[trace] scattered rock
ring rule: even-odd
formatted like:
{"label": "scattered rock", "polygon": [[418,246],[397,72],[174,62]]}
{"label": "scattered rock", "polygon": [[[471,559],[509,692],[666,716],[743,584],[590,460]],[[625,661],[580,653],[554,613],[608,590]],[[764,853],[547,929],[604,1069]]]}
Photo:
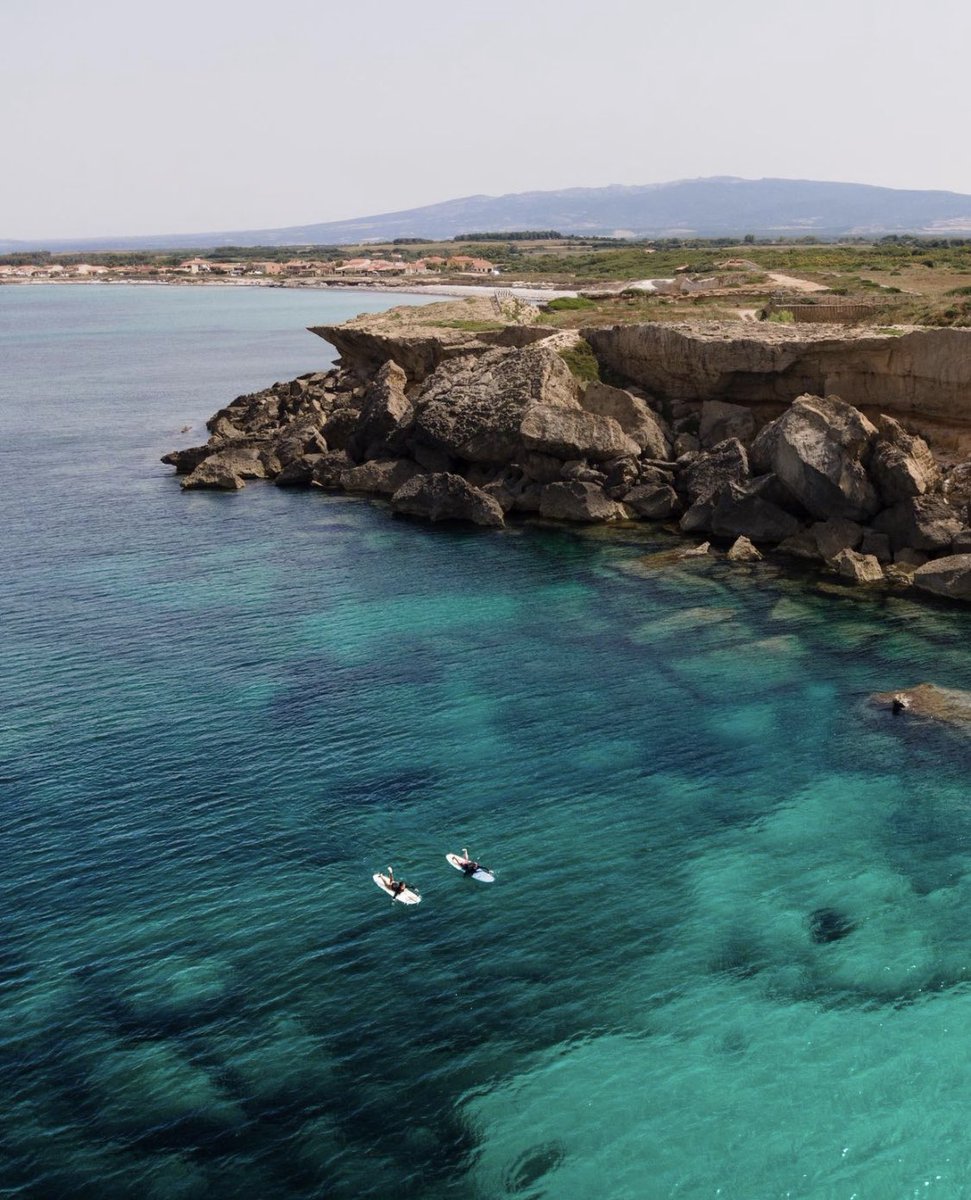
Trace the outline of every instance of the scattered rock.
{"label": "scattered rock", "polygon": [[857,584],[867,584],[880,583],[884,581],[884,573],[878,561],[874,556],[861,554],[849,549],[843,549],[831,561],[831,565],[841,577],[848,579]]}
{"label": "scattered rock", "polygon": [[821,557],[815,536],[810,529],[800,529],[799,531],[780,542],[777,548],[780,552],[789,556],[809,560],[819,561]]}
{"label": "scattered rock", "polygon": [[341,481],[344,473],[352,468],[354,464],[344,450],[335,450],[319,456],[312,473],[311,486],[332,490],[340,489],[342,485]]}
{"label": "scattered rock", "polygon": [[638,483],[640,474],[640,466],[638,460],[631,458],[619,458],[601,464],[605,474],[603,486],[608,495],[613,499],[619,500]]}
{"label": "scattered rock", "polygon": [[746,536],[757,542],[778,543],[798,532],[799,524],[797,519],[765,498],[763,493],[771,484],[770,476],[743,484],[731,483],[719,492],[713,504],[709,526],[711,532],[722,537]]}
{"label": "scattered rock", "polygon": [[638,516],[650,520],[666,520],[677,515],[681,509],[681,504],[677,494],[672,487],[665,485],[658,486],[640,485],[627,492],[622,502]]}
{"label": "scattered rock", "polygon": [[857,523],[843,518],[833,518],[828,521],[815,523],[811,529],[821,556],[826,562],[845,549],[856,549],[860,546],[863,536],[863,527]]}
{"label": "scattered rock", "polygon": [[318,453],[304,455],[289,462],[274,479],[276,486],[283,488],[309,488],[314,478],[315,471],[323,456]]}
{"label": "scattered rock", "polygon": [[726,556],[729,561],[736,562],[750,562],[761,561],[763,556],[748,538],[744,536],[739,536],[727,552]]}
{"label": "scattered rock", "polygon": [[589,482],[571,481],[548,484],[541,490],[539,512],[544,518],[577,522],[591,522],[610,521],[628,518],[628,513],[624,506],[610,499],[598,485]]}
{"label": "scattered rock", "polygon": [[426,473],[413,460],[400,459],[372,460],[344,471],[340,477],[340,485],[346,491],[378,494],[391,496],[417,475]]}
{"label": "scattered rock", "polygon": [[928,555],[922,552],[905,546],[894,554],[894,565],[911,571],[914,571],[928,561]]}
{"label": "scattered rock", "polygon": [[746,452],[740,441],[733,438],[725,441],[706,452],[701,453],[690,462],[679,477],[679,490],[684,491],[692,504],[698,501],[704,501],[733,483],[743,483],[749,476],[749,466]]}

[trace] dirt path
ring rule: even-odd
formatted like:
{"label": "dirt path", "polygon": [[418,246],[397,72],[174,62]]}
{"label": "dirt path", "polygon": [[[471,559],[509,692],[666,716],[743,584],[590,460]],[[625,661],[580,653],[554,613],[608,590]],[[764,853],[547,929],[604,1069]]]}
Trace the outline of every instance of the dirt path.
{"label": "dirt path", "polygon": [[827,291],[826,285],[780,273],[768,272],[768,277],[774,282],[793,291],[811,292]]}

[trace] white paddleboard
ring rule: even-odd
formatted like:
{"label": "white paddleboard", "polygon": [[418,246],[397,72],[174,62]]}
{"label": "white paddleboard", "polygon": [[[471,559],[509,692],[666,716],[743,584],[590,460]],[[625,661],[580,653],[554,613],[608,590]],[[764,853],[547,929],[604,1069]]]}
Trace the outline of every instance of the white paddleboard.
{"label": "white paddleboard", "polygon": [[493,882],[495,878],[492,872],[483,867],[478,866],[476,870],[470,873],[466,869],[466,860],[460,856],[452,853],[447,853],[445,856],[447,860],[453,867],[474,879],[481,882],[488,883]]}
{"label": "white paddleboard", "polygon": [[401,903],[411,905],[420,903],[422,897],[411,888],[407,887],[400,891],[393,890],[388,877],[381,873],[376,873],[372,876],[374,883],[394,900]]}

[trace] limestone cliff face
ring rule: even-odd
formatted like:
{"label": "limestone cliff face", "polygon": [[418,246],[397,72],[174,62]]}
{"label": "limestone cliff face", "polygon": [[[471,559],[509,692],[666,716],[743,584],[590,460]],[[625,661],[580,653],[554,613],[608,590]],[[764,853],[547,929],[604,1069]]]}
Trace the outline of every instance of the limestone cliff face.
{"label": "limestone cliff face", "polygon": [[755,331],[738,324],[705,323],[694,326],[649,324],[583,330],[602,366],[664,399],[685,401],[728,400],[738,404],[779,409],[802,394],[836,395],[867,413],[888,413],[931,435],[952,431],[960,443],[971,439],[971,331],[956,329],[912,329],[903,333],[838,329],[820,326],[794,330],[789,326],[762,325]]}

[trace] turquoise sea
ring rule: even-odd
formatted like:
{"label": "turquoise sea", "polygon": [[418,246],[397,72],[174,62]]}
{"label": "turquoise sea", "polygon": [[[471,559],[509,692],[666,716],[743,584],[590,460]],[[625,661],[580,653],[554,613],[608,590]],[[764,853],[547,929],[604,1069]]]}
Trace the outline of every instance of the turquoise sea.
{"label": "turquoise sea", "polygon": [[[0,1084],[0,1197],[183,1200],[350,1198],[517,1200],[884,1200],[971,1195],[971,803],[968,737],[872,711],[867,694],[924,681],[971,689],[971,617],[959,609],[831,593],[763,567],[651,565],[663,535],[522,525],[499,533],[412,525],[374,502],[249,485],[241,494],[183,494],[159,454],[201,438],[204,418],[235,395],[328,363],[329,348],[302,328],[386,305],[392,298],[262,288],[0,287],[0,461],[3,467],[0,614]],[[390,863],[424,894],[417,909],[391,904],[370,879]],[[463,879],[442,857],[466,845],[498,875],[491,887]]]}

